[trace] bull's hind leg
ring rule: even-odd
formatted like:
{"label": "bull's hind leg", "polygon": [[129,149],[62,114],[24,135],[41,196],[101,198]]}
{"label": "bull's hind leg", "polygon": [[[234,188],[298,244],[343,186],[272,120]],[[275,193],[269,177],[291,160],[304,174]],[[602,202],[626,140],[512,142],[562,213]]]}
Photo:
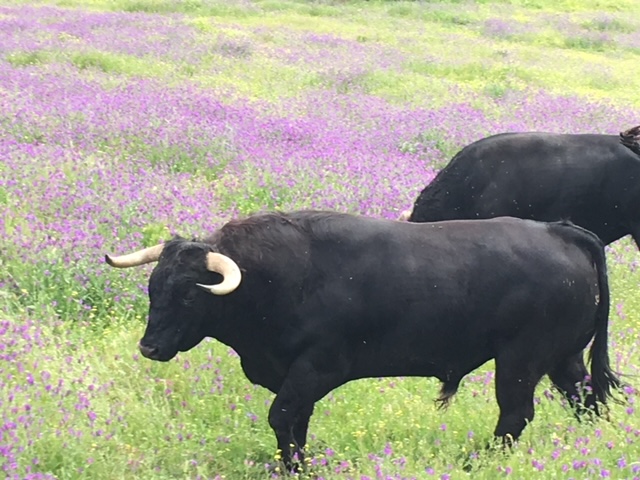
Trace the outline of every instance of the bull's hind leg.
{"label": "bull's hind leg", "polygon": [[509,445],[520,436],[527,423],[532,421],[534,417],[534,393],[536,386],[545,372],[541,365],[534,360],[530,359],[514,358],[514,355],[504,355],[496,360],[496,377],[495,384],[497,401],[500,409],[499,419],[494,434],[502,439],[504,443]]}
{"label": "bull's hind leg", "polygon": [[589,387],[588,376],[588,372],[584,363],[582,351],[564,360],[557,365],[549,372],[549,376],[554,385],[558,388],[567,399],[571,406],[574,410],[578,419],[587,412],[599,413],[595,397]]}

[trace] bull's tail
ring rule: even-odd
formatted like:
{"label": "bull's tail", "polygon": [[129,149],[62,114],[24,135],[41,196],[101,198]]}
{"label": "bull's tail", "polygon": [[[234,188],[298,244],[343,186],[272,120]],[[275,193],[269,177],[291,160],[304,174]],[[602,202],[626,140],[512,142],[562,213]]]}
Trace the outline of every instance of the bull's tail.
{"label": "bull's tail", "polygon": [[588,244],[592,247],[588,247],[594,261],[598,277],[599,291],[599,303],[596,311],[595,334],[589,354],[591,365],[591,378],[593,391],[597,399],[602,403],[606,403],[607,398],[611,396],[611,388],[617,389],[621,388],[621,382],[611,368],[608,353],[608,332],[610,300],[606,261],[603,244],[598,237],[588,231],[596,240]]}
{"label": "bull's tail", "polygon": [[631,150],[636,154],[640,155],[640,125],[620,133],[620,141],[623,145]]}
{"label": "bull's tail", "polygon": [[617,389],[621,387],[621,382],[610,366],[608,351],[608,332],[610,301],[610,294],[608,282],[606,259],[603,242],[593,233],[569,222],[560,222],[564,225],[571,225],[573,232],[572,236],[576,243],[588,251],[596,268],[599,291],[599,296],[595,321],[595,333],[589,354],[591,365],[591,385],[597,400],[603,403],[612,395],[612,389]]}

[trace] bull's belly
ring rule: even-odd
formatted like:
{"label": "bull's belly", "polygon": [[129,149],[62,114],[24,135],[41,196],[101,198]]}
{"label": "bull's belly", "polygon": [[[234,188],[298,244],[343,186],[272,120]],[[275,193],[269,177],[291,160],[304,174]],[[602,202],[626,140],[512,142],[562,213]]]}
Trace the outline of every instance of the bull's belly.
{"label": "bull's belly", "polygon": [[420,377],[434,377],[444,382],[458,382],[466,375],[491,359],[495,357],[495,352],[490,347],[470,346],[463,347],[451,345],[447,352],[441,347],[448,343],[444,340],[440,348],[430,350],[428,345],[418,349],[415,345],[401,344],[394,346],[381,344],[380,346],[373,345],[367,349],[365,344],[353,352],[352,360],[351,379],[365,378],[409,376]]}

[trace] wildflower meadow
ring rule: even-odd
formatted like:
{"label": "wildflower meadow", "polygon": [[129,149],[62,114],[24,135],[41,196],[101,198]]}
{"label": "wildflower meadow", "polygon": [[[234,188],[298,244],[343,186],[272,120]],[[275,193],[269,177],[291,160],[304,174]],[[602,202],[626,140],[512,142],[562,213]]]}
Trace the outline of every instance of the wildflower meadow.
{"label": "wildflower meadow", "polygon": [[[106,267],[103,254],[122,254],[178,235],[203,236],[233,218],[264,210],[328,209],[394,219],[462,146],[487,135],[507,131],[617,133],[640,123],[640,4],[635,0],[444,0],[440,1],[326,0],[0,0],[0,475],[8,479],[279,479],[274,438],[266,417],[273,395],[244,378],[236,352],[211,338],[166,364],[143,359],[136,348],[146,323],[148,266],[122,271]],[[492,361],[466,377],[448,409],[439,411],[434,401],[440,388],[436,379],[388,378],[361,380],[340,387],[318,403],[309,428],[309,468],[297,478],[365,480],[539,478],[640,479],[640,250],[627,237],[606,248],[611,280],[610,353],[613,366],[627,384],[602,419],[579,422],[546,379],[536,391],[536,417],[513,449],[488,448],[497,419]]]}

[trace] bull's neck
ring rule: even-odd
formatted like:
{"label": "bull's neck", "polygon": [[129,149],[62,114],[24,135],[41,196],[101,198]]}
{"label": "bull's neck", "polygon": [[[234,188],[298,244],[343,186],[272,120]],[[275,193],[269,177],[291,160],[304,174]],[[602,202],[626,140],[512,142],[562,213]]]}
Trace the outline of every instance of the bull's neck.
{"label": "bull's neck", "polygon": [[216,312],[215,319],[208,323],[205,334],[229,346],[240,354],[255,348],[256,342],[264,343],[265,333],[262,328],[263,322],[255,322],[256,316],[255,309],[245,302],[239,303],[242,305],[239,309],[234,301],[223,302],[223,308],[216,308]]}

